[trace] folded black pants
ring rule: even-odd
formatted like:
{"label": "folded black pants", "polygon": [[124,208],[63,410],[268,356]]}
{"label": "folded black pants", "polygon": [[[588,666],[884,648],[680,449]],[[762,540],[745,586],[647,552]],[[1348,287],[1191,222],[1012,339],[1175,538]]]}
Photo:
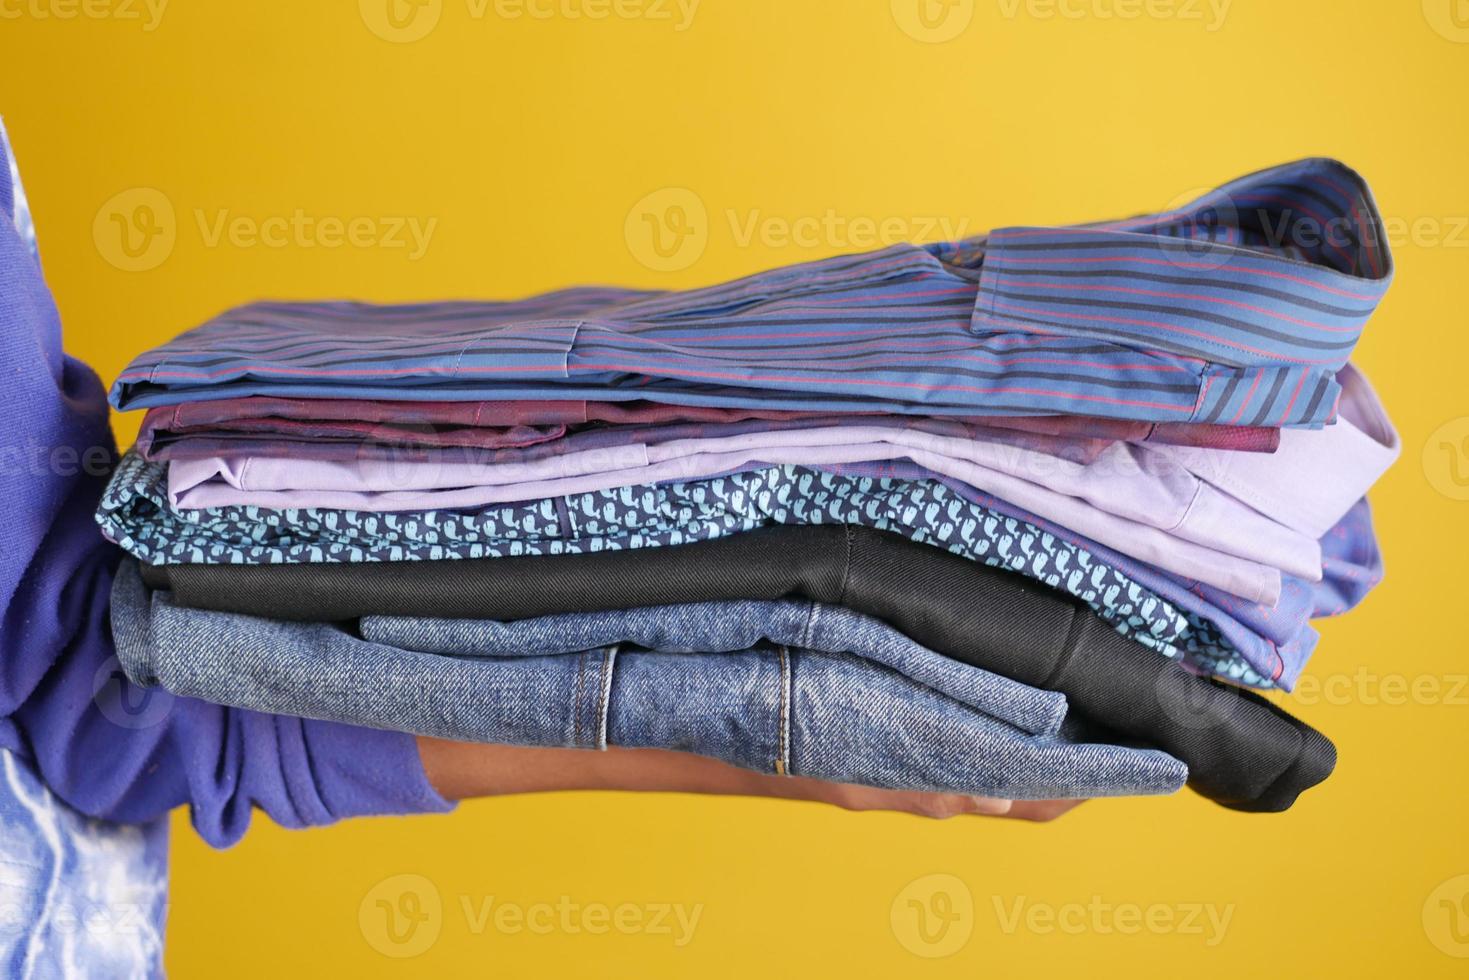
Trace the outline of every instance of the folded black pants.
{"label": "folded black pants", "polygon": [[1062,692],[1082,719],[1175,755],[1189,766],[1191,788],[1226,807],[1266,813],[1287,809],[1300,793],[1328,777],[1335,764],[1335,746],[1320,733],[1249,691],[1193,675],[1172,661],[1122,636],[1080,601],[1031,580],[888,532],[850,525],[777,526],[684,546],[565,555],[468,560],[250,565],[181,565],[145,567],[145,580],[154,588],[170,589],[183,606],[295,621],[340,621],[375,615],[514,620],[543,615],[722,600],[800,598],[847,607],[884,621],[935,651],[1039,688]]}

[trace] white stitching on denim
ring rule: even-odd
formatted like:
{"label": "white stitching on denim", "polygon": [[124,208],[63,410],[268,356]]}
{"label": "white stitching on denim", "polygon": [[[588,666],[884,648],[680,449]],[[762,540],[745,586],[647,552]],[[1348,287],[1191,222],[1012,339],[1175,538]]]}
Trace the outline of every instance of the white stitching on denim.
{"label": "white stitching on denim", "polygon": [[620,650],[621,643],[607,647],[604,651],[599,697],[596,739],[595,749],[604,750],[608,749],[608,719],[610,712],[610,696],[615,658]]}

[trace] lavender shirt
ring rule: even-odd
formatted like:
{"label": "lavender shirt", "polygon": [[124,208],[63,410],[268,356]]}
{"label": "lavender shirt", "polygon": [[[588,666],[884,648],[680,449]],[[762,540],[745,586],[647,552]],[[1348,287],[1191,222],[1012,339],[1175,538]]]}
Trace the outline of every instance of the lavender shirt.
{"label": "lavender shirt", "polygon": [[[461,464],[410,464],[399,469],[380,463],[347,464],[255,459],[232,461],[170,463],[170,499],[176,508],[190,509],[250,505],[274,509],[313,508],[367,511],[455,510],[630,486],[696,480],[751,468],[761,463],[813,466],[906,459],[1002,497],[1157,566],[1204,581],[1253,601],[1273,602],[1279,594],[1279,570],[1216,552],[1144,524],[1118,517],[1087,502],[973,463],[959,453],[980,443],[962,444],[921,433],[875,427],[796,431],[654,445],[642,444],[556,457],[529,464],[505,464],[482,468]],[[1167,500],[1165,493],[1154,495],[1172,513],[1185,513],[1187,502]],[[291,483],[306,489],[269,489]],[[211,478],[194,483],[195,475]],[[361,489],[330,489],[334,485]]]}
{"label": "lavender shirt", "polygon": [[905,459],[994,495],[1158,568],[1270,606],[1279,599],[1281,571],[1312,583],[1321,579],[1320,537],[1361,497],[1398,455],[1399,442],[1366,379],[1350,367],[1341,374],[1345,395],[1341,423],[1322,431],[1292,432],[1274,457],[1209,450],[1025,439],[972,427],[876,419],[813,428],[707,427],[699,437],[653,442],[657,427],[635,430],[650,441],[619,443],[613,431],[598,432],[599,447],[520,462],[456,462],[439,459],[398,465],[369,458],[349,463],[247,456],[171,462],[170,501],[182,509],[251,505],[272,508],[311,507],[365,511],[457,509],[636,485],[699,479],[771,462],[823,466]]}
{"label": "lavender shirt", "polygon": [[1156,446],[1153,451],[1170,457],[1203,479],[1279,523],[1318,540],[1325,536],[1401,455],[1401,441],[1374,389],[1358,369],[1349,364],[1336,377],[1343,390],[1336,424],[1314,431],[1282,430],[1280,446],[1274,455],[1220,452],[1175,446]]}

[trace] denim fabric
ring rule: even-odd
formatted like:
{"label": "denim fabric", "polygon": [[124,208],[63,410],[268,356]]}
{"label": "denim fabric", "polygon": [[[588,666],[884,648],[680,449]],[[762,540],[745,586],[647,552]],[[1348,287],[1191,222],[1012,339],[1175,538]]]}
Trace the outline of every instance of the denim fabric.
{"label": "denim fabric", "polygon": [[649,608],[545,616],[513,622],[382,616],[363,617],[361,634],[374,641],[436,654],[507,657],[574,653],[626,643],[665,653],[733,653],[753,648],[763,641],[818,653],[857,654],[1033,734],[1054,734],[1066,713],[1066,697],[1034,688],[979,668],[972,668],[927,649],[883,622],[845,608],[806,601],[700,602]]}
{"label": "denim fabric", "polygon": [[[1077,723],[1061,724],[1060,702],[1046,694],[921,649],[874,622],[862,632],[873,639],[872,658],[762,641],[737,652],[653,652],[613,643],[565,653],[537,654],[535,644],[552,650],[567,646],[533,622],[504,630],[523,630],[529,649],[507,634],[485,639],[484,650],[452,647],[449,624],[384,618],[363,619],[360,636],[326,624],[303,625],[181,608],[165,593],[148,593],[131,561],[117,575],[113,615],[129,622],[119,633],[119,658],[134,681],[229,704],[467,741],[599,749],[610,745],[674,749],[708,756],[750,769],[884,787],[1029,799],[1168,793],[1181,787],[1189,774],[1182,763],[1161,751],[1087,742]],[[799,630],[802,606],[795,605],[772,620],[784,630]],[[632,624],[623,619],[607,632],[625,632]],[[741,617],[732,626],[749,630],[753,620]]]}
{"label": "denim fabric", "polygon": [[162,819],[143,826],[114,825],[85,818],[52,795],[36,775],[13,754],[0,749],[0,976],[22,978],[102,977],[162,977],[163,934],[167,901],[167,824]]}
{"label": "denim fabric", "polygon": [[[643,552],[618,550],[586,554],[430,562],[140,566],[145,585],[172,591],[173,602],[191,608],[306,623],[351,622],[378,615],[441,620],[524,620],[557,617],[575,645],[609,641],[605,620],[588,627],[574,615],[636,609],[639,630],[656,629],[659,645],[685,649],[690,628],[679,604],[805,601],[841,607],[881,621],[922,646],[969,665],[1066,696],[1071,718],[1084,718],[1119,736],[1166,751],[1189,766],[1191,788],[1223,805],[1256,811],[1287,809],[1298,795],[1330,774],[1336,752],[1325,737],[1239,688],[1210,682],[1127,639],[1076,600],[1028,579],[886,532],[850,525],[765,527],[730,537]],[[844,619],[826,619],[838,651],[865,650],[864,634],[843,637]],[[700,642],[735,646],[750,641],[749,629],[716,640],[707,627],[694,630]],[[454,644],[476,642],[473,635],[456,637]],[[720,625],[731,620],[727,612],[713,616]]]}

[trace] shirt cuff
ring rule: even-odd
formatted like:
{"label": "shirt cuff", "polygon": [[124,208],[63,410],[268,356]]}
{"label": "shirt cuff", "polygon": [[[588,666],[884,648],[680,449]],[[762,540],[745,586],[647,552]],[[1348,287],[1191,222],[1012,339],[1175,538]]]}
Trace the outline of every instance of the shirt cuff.
{"label": "shirt cuff", "polygon": [[330,821],[366,816],[448,813],[456,807],[432,788],[424,768],[415,736],[403,733],[361,728],[332,722],[308,721],[303,724],[317,791]]}

